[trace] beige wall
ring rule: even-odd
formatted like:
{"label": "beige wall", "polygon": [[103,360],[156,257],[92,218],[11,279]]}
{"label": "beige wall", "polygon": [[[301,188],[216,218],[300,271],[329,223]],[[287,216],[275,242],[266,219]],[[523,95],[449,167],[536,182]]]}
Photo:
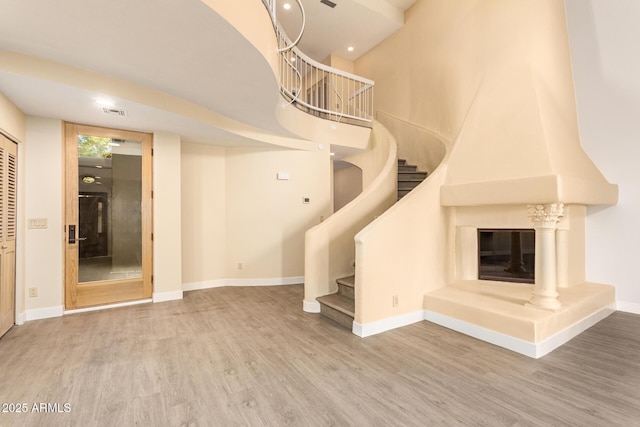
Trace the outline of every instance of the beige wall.
{"label": "beige wall", "polygon": [[363,189],[362,170],[358,167],[345,162],[340,162],[338,167],[335,161],[334,163],[333,186],[334,212],[340,209],[351,201],[361,193]]}
{"label": "beige wall", "polygon": [[[261,284],[280,283],[303,276],[304,235],[307,230],[331,214],[330,189],[330,162],[327,150],[315,152],[259,148],[219,147],[197,144],[184,144],[182,150],[182,177],[183,281],[187,289],[232,284]],[[289,180],[277,180],[277,172],[289,173]],[[311,200],[309,204],[302,203],[305,196]]]}
{"label": "beige wall", "polygon": [[182,283],[196,283],[225,278],[226,218],[225,200],[226,196],[225,148],[211,145],[183,143],[181,149],[182,199]]}
{"label": "beige wall", "polygon": [[153,138],[154,153],[153,158],[153,207],[154,239],[153,243],[154,273],[153,297],[155,301],[178,299],[182,297],[182,280],[181,249],[182,234],[181,223],[181,141],[178,135],[166,133],[154,133]]}
{"label": "beige wall", "polygon": [[[317,152],[293,151],[273,149],[228,148],[226,162],[226,192],[227,246],[226,271],[229,278],[261,278],[302,276],[304,272],[304,234],[310,228],[318,224],[332,213],[330,194],[330,159],[327,151]],[[291,177],[287,180],[277,180],[277,172],[286,172]],[[303,197],[311,198],[309,204],[303,204]],[[237,266],[242,262],[242,270]]]}
{"label": "beige wall", "polygon": [[[25,211],[19,215],[28,218],[47,218],[48,227],[44,229],[25,229],[25,279],[23,287],[17,289],[17,293],[22,293],[25,297],[25,307],[27,320],[40,317],[39,310],[51,310],[59,315],[64,304],[63,234],[63,149],[62,140],[63,130],[61,120],[29,117],[26,122],[25,163],[24,169],[25,203]],[[32,287],[38,288],[38,297],[29,297],[27,290]]]}

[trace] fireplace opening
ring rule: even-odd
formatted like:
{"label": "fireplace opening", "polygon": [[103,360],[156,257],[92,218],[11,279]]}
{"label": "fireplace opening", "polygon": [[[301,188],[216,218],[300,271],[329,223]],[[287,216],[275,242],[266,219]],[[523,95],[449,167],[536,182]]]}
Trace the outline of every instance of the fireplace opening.
{"label": "fireplace opening", "polygon": [[535,231],[527,229],[478,229],[478,279],[534,284],[535,280]]}

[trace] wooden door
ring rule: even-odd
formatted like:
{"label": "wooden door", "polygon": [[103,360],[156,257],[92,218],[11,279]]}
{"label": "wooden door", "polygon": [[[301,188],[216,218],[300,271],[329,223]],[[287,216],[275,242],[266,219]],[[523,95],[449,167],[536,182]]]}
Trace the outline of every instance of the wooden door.
{"label": "wooden door", "polygon": [[65,308],[71,309],[110,304],[148,298],[152,296],[152,208],[151,173],[152,139],[150,134],[80,125],[67,123],[65,127],[65,187]]}
{"label": "wooden door", "polygon": [[15,320],[15,275],[16,255],[15,250],[16,246],[17,194],[17,144],[16,144],[0,134],[0,336],[4,335],[14,324]]}

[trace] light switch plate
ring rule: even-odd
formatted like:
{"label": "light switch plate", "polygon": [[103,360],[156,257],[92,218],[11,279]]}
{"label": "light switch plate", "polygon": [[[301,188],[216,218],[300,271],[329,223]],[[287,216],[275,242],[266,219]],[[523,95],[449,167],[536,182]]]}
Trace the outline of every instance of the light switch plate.
{"label": "light switch plate", "polygon": [[28,228],[31,229],[44,229],[48,228],[47,219],[48,218],[32,218],[28,219]]}

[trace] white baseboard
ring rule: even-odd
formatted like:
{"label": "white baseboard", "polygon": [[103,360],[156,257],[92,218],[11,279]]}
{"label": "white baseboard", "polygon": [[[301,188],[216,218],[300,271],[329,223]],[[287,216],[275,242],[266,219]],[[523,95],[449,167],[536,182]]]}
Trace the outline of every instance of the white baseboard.
{"label": "white baseboard", "polygon": [[183,290],[178,290],[180,291],[158,292],[159,293],[153,292],[152,299],[154,303],[164,302],[169,301],[179,300],[183,299]]}
{"label": "white baseboard", "polygon": [[544,340],[537,344],[537,358],[541,357],[549,353],[572,339],[589,328],[610,315],[616,311],[614,303],[610,306],[602,309],[577,322],[565,329]]}
{"label": "white baseboard", "polygon": [[318,301],[311,301],[303,300],[303,310],[304,312],[313,313],[320,313],[321,309],[320,304]]}
{"label": "white baseboard", "polygon": [[26,313],[24,312],[20,313],[17,313],[15,321],[16,323],[16,325],[22,325],[25,323],[26,317]]}
{"label": "white baseboard", "polygon": [[638,303],[634,303],[621,301],[617,301],[617,310],[630,313],[636,314],[640,314],[640,304]]}
{"label": "white baseboard", "polygon": [[44,319],[48,318],[61,317],[64,313],[64,306],[56,306],[52,307],[42,308],[40,309],[26,310],[24,314],[24,321],[28,321]]}
{"label": "white baseboard", "polygon": [[532,358],[539,358],[549,353],[570,340],[609,315],[615,311],[614,307],[607,307],[579,321],[565,329],[546,339],[538,343],[533,343],[516,338],[434,312],[426,310],[424,312],[424,319],[437,324],[483,341],[496,345]]}
{"label": "white baseboard", "polygon": [[385,319],[379,321],[361,324],[354,321],[352,331],[354,334],[360,337],[365,337],[377,334],[418,322],[424,320],[424,315],[423,310],[413,312]]}
{"label": "white baseboard", "polygon": [[270,286],[285,285],[302,284],[304,281],[304,276],[295,276],[291,277],[246,279],[219,279],[199,282],[183,283],[183,291],[190,291],[220,287],[231,286]]}
{"label": "white baseboard", "polygon": [[64,315],[82,313],[86,312],[97,311],[115,308],[130,306],[148,303],[150,303],[154,300],[150,299],[145,299],[113,304],[99,306],[76,309],[64,310]]}

